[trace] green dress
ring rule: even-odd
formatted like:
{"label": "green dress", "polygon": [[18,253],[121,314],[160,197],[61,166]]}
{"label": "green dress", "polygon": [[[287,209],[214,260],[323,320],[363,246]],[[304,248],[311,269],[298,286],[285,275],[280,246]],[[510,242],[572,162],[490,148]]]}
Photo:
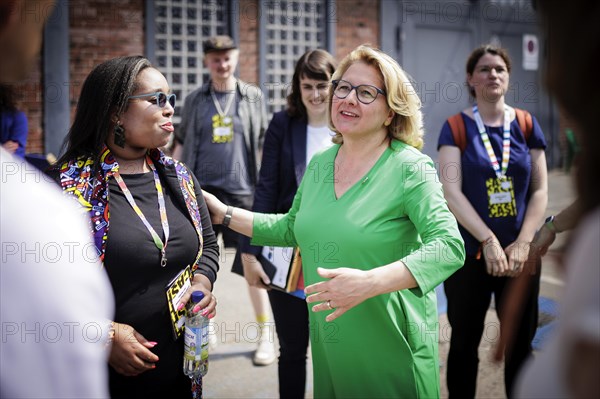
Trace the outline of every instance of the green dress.
{"label": "green dress", "polygon": [[332,322],[325,322],[326,312],[309,312],[315,398],[439,398],[438,323],[435,288],[464,263],[464,245],[455,219],[448,209],[436,171],[430,158],[402,142],[394,140],[366,175],[338,199],[334,193],[333,172],[334,159],[340,147],[336,145],[315,156],[309,164],[290,211],[284,215],[255,214],[252,243],[258,245],[290,246],[299,245],[302,254],[305,285],[323,280],[316,272],[316,267],[333,268],[345,267],[367,270],[402,260],[416,279],[419,287],[371,297]]}

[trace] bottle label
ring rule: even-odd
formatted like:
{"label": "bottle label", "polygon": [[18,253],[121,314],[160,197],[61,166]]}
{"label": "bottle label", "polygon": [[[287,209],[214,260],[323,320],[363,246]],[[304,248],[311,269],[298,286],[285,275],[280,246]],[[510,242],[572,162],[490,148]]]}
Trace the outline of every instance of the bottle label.
{"label": "bottle label", "polygon": [[208,359],[208,355],[209,335],[208,337],[209,331],[208,324],[205,324],[201,330],[201,360],[205,360]]}
{"label": "bottle label", "polygon": [[190,360],[192,361],[197,360],[201,360],[201,348],[203,337],[203,329],[199,327],[192,327],[186,326],[184,334],[184,359]]}

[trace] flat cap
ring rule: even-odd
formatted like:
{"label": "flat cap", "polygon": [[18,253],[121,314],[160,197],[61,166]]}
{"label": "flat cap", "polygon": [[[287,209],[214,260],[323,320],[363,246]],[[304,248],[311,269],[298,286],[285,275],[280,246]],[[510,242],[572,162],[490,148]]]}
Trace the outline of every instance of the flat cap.
{"label": "flat cap", "polygon": [[231,37],[226,35],[220,35],[218,36],[214,36],[207,39],[203,42],[203,50],[204,54],[217,51],[225,51],[227,50],[236,49],[237,47]]}

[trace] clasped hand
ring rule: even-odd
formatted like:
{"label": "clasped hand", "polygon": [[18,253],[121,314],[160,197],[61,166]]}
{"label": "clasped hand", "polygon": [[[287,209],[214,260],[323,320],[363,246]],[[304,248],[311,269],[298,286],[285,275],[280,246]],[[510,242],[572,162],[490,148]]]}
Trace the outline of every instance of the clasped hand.
{"label": "clasped hand", "polygon": [[520,275],[526,266],[530,264],[529,260],[531,251],[531,243],[528,242],[516,241],[505,248],[504,250],[495,236],[494,238],[484,245],[482,249],[482,253],[484,257],[488,274],[497,277],[505,276],[512,277],[516,277]]}
{"label": "clasped hand", "polygon": [[322,277],[329,280],[309,285],[304,289],[307,296],[306,300],[309,304],[319,302],[311,308],[313,312],[327,311],[334,310],[325,319],[329,322],[334,320],[372,296],[369,272],[361,270],[348,268],[327,269],[321,268],[317,268],[317,273]]}

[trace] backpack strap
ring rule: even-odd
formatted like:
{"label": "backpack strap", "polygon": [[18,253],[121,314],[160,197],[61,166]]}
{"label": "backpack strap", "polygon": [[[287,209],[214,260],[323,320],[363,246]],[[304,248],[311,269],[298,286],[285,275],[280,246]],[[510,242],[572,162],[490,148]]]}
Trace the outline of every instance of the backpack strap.
{"label": "backpack strap", "polygon": [[533,127],[531,114],[528,111],[516,108],[515,107],[516,118],[518,122],[520,128],[524,135],[525,141],[527,143],[532,133]]}
{"label": "backpack strap", "polygon": [[462,155],[466,147],[466,130],[464,120],[462,117],[461,112],[450,117],[448,120],[449,125],[451,129],[454,141],[456,145],[460,150]]}
{"label": "backpack strap", "polygon": [[[452,116],[448,120],[449,126],[450,126],[455,144],[460,150],[462,155],[466,147],[466,129],[463,117],[462,118],[461,112]],[[516,108],[515,107],[516,118],[520,128],[527,143],[532,133],[533,127],[532,116],[528,111]]]}

